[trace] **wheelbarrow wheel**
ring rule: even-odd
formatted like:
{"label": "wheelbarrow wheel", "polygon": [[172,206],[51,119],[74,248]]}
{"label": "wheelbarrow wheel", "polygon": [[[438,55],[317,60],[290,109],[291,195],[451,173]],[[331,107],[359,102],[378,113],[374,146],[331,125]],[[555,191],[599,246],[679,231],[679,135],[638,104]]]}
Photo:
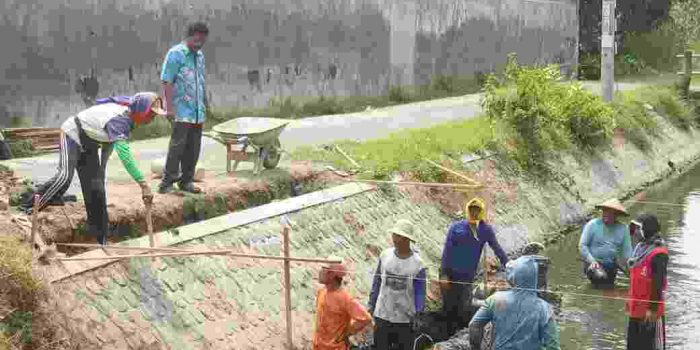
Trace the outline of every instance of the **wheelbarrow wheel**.
{"label": "wheelbarrow wheel", "polygon": [[279,139],[277,139],[273,145],[266,147],[267,155],[263,160],[263,165],[265,169],[272,169],[276,168],[280,160],[281,156],[280,152],[281,146]]}

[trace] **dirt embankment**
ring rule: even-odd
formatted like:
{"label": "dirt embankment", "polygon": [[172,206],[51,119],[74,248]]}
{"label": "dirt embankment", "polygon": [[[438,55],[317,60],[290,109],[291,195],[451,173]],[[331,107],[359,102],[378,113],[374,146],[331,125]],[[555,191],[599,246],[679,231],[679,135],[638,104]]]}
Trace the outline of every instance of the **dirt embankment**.
{"label": "dirt embankment", "polygon": [[[152,210],[153,227],[155,232],[171,229],[192,222],[267,203],[279,199],[313,191],[324,185],[325,181],[334,177],[324,172],[315,172],[309,162],[294,162],[289,170],[264,179],[251,181],[233,176],[225,177],[207,176],[198,185],[205,193],[198,195],[175,193],[162,195],[154,192],[154,204]],[[147,233],[145,208],[140,196],[140,189],[133,183],[108,183],[107,196],[110,227],[110,242],[114,242],[138,237]],[[84,204],[80,202],[69,202],[62,206],[49,206],[38,214],[38,233],[45,243],[95,243],[95,238],[86,234],[86,213]],[[31,230],[31,217],[8,210],[8,203],[11,195],[22,191],[21,180],[10,173],[0,173],[0,233],[29,237]],[[74,250],[65,250],[70,254]]]}

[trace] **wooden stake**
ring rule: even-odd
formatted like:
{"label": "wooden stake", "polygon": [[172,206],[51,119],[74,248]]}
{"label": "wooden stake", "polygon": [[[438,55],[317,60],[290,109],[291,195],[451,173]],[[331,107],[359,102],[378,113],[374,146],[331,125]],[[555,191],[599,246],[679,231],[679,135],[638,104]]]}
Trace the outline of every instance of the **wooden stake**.
{"label": "wooden stake", "polygon": [[39,208],[40,196],[35,194],[34,198],[34,202],[32,210],[32,217],[31,236],[31,240],[32,250],[34,250],[36,245],[36,238],[38,227],[38,220]]}
{"label": "wooden stake", "polygon": [[352,180],[351,179],[347,180],[342,181],[362,183],[381,184],[408,185],[412,186],[435,187],[445,188],[468,189],[474,189],[483,188],[483,185],[458,184],[454,183],[438,183],[416,182],[405,182],[393,181],[371,180],[360,180],[356,179]]}
{"label": "wooden stake", "polygon": [[194,250],[190,251],[167,253],[143,254],[117,255],[98,257],[78,257],[58,258],[52,259],[59,261],[81,261],[104,260],[113,260],[133,258],[166,257],[181,257],[190,256],[215,255],[246,258],[284,261],[286,260],[299,262],[327,264],[340,263],[340,260],[332,260],[316,258],[304,258],[290,257],[286,258],[282,256],[259,255],[236,253],[232,250],[213,250],[199,251]]}
{"label": "wooden stake", "polygon": [[473,184],[474,185],[481,185],[479,182],[468,177],[467,176],[456,171],[443,166],[429,159],[424,158],[425,161],[438,168],[442,170],[452,174],[469,182]]}
{"label": "wooden stake", "polygon": [[285,260],[284,263],[284,274],[285,296],[285,309],[286,317],[287,339],[287,349],[292,350],[293,348],[292,320],[291,307],[291,287],[289,251],[289,236],[290,228],[289,221],[285,215],[282,219],[283,251]]}

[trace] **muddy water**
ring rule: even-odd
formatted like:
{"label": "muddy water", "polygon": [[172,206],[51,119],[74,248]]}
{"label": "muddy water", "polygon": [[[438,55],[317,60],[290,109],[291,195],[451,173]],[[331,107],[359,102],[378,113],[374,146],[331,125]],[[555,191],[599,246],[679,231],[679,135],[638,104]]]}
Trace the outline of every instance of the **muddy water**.
{"label": "muddy water", "polygon": [[[680,177],[667,181],[647,191],[642,203],[637,203],[628,208],[634,217],[643,211],[658,215],[670,251],[669,276],[669,287],[667,297],[667,349],[700,349],[700,165]],[[624,312],[624,301],[617,298],[625,298],[628,280],[619,278],[616,290],[602,292],[591,289],[581,271],[581,263],[577,260],[578,254],[577,246],[580,230],[548,249],[547,253],[552,259],[552,267],[549,273],[549,283],[560,291],[570,293],[563,296],[563,320],[561,324],[562,349],[625,349],[626,318]]]}

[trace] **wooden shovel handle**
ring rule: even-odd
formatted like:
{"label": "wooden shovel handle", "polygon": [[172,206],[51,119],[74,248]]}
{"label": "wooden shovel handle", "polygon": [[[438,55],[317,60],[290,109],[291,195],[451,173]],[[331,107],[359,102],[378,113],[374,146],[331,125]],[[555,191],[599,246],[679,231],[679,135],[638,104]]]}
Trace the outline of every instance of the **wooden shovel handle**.
{"label": "wooden shovel handle", "polygon": [[150,203],[145,204],[146,213],[147,231],[148,229],[150,247],[153,248],[155,247],[154,235],[153,234],[152,211],[152,204]]}
{"label": "wooden shovel handle", "polygon": [[30,244],[32,245],[33,250],[37,242],[36,237],[38,229],[38,220],[40,196],[36,195],[35,194],[33,200],[32,217],[31,236],[31,240]]}

